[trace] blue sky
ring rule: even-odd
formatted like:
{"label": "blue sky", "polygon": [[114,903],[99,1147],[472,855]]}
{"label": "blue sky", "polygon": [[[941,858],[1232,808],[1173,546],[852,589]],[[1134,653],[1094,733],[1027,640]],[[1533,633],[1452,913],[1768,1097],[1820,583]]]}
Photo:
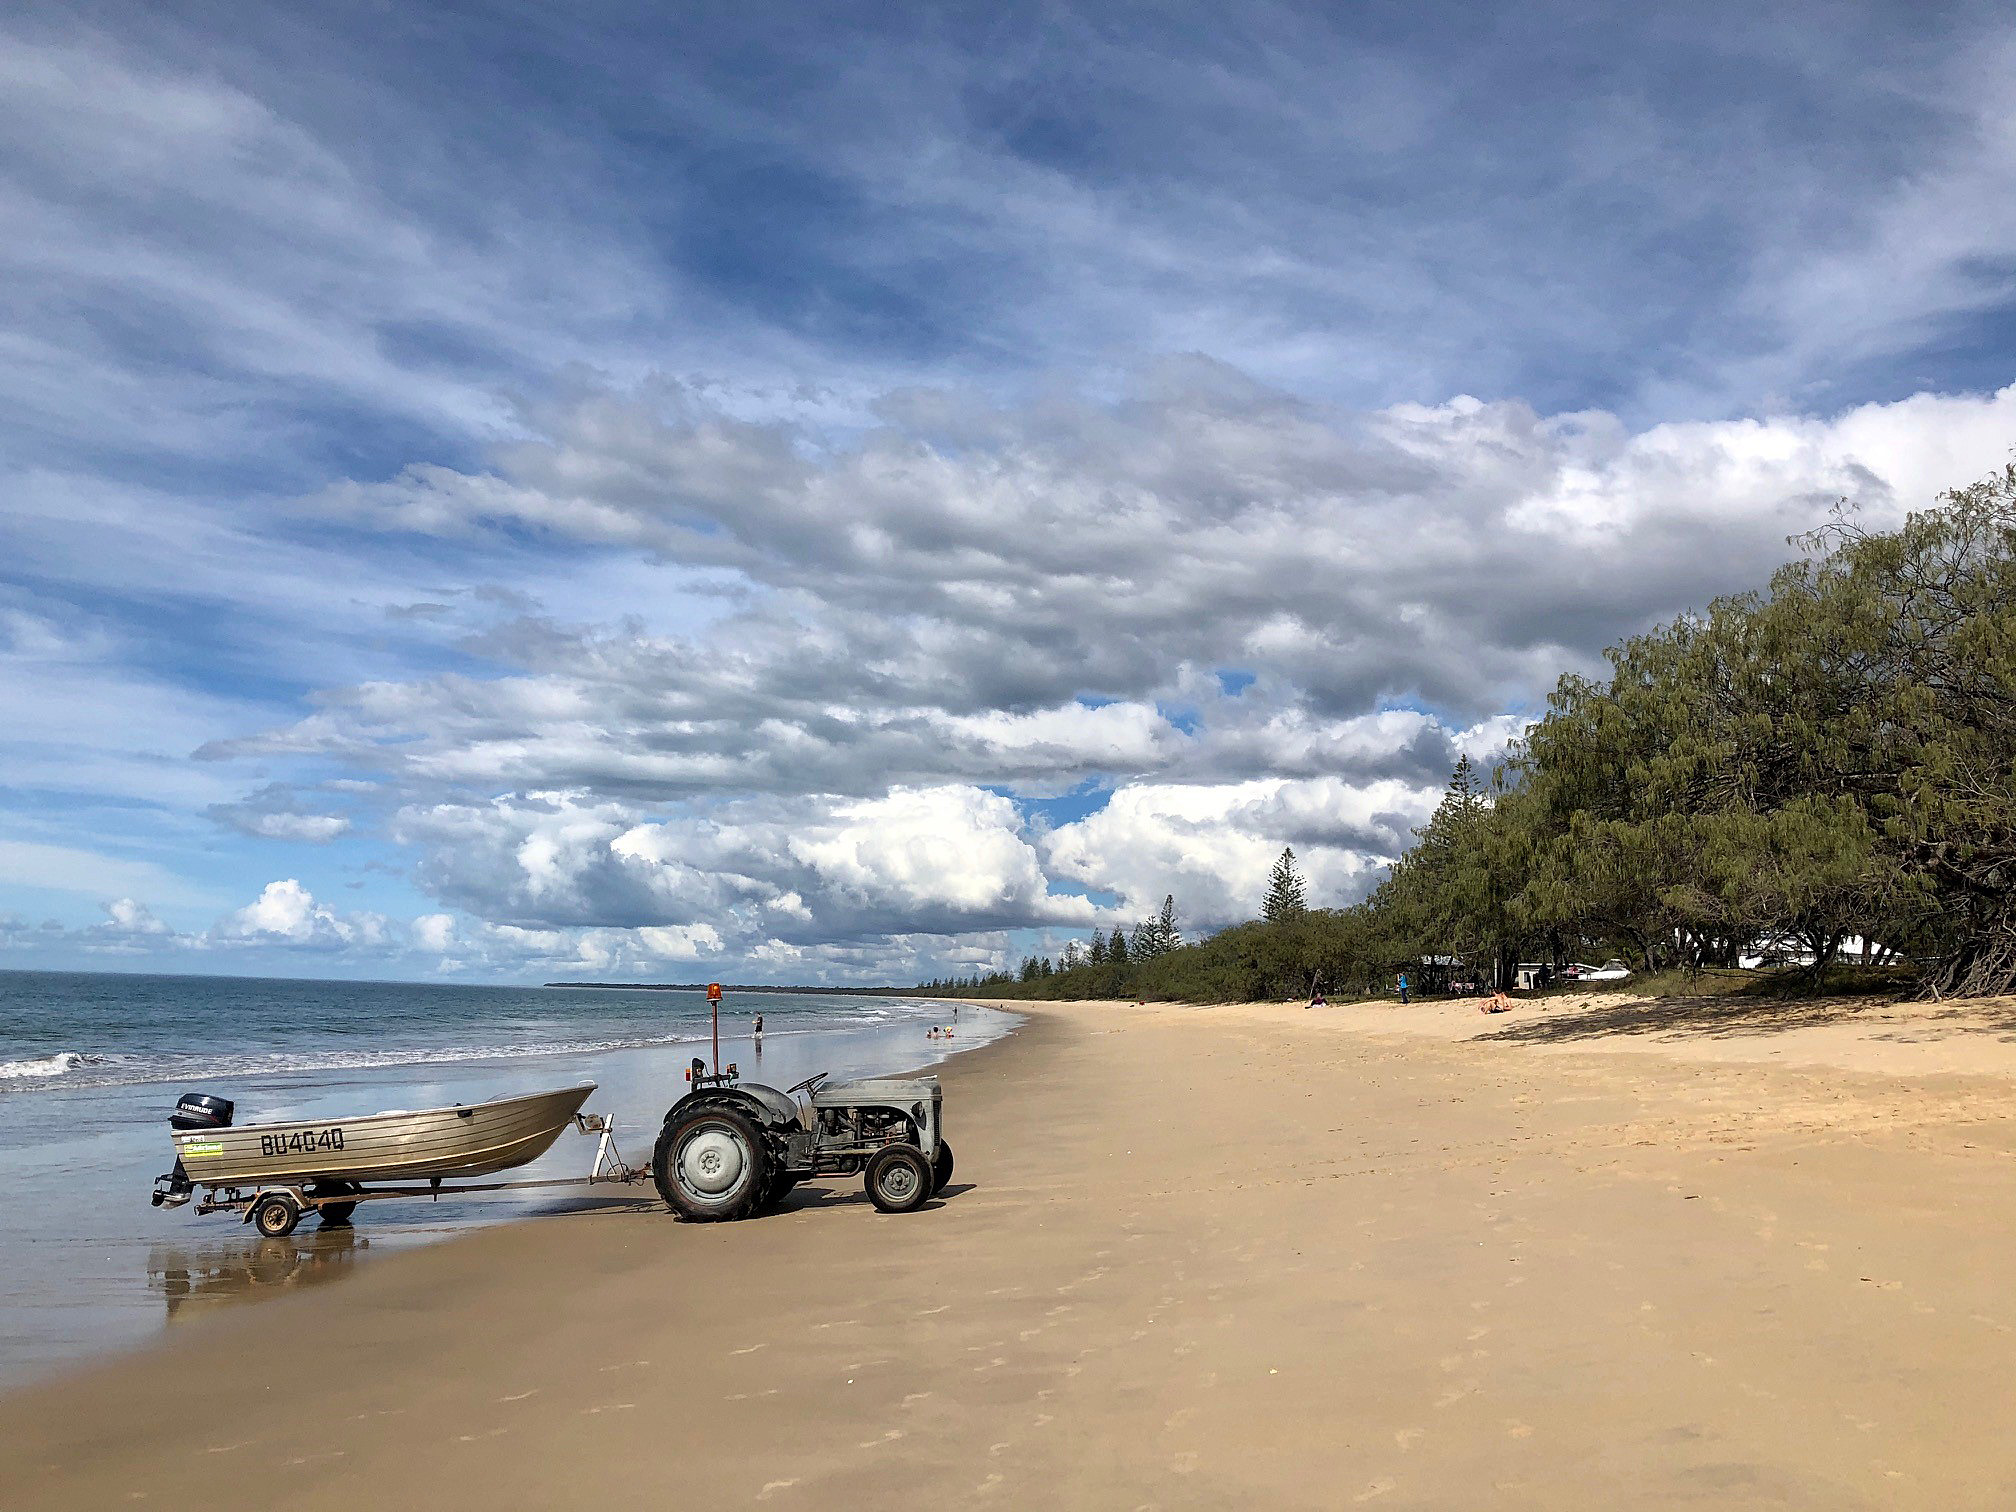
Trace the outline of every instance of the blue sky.
{"label": "blue sky", "polygon": [[852,981],[973,969],[1140,915],[1170,890],[1198,929],[1244,917],[1282,844],[1306,858],[1319,902],[1359,896],[1423,814],[1459,751],[1496,751],[1557,677],[1646,621],[1755,582],[1843,495],[1882,520],[2007,460],[2016,297],[2016,28],[1996,6],[1725,6],[769,7],[743,15],[650,7],[76,5],[14,7],[0,29],[0,881],[0,963],[517,979],[614,971]]}

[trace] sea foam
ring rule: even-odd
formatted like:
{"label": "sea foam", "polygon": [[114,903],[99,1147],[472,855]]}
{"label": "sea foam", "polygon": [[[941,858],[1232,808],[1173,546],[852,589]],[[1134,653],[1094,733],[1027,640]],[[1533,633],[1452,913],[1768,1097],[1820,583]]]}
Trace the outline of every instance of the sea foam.
{"label": "sea foam", "polygon": [[0,1061],[0,1078],[13,1079],[49,1078],[62,1075],[78,1066],[91,1063],[93,1058],[74,1051],[66,1051],[35,1059]]}

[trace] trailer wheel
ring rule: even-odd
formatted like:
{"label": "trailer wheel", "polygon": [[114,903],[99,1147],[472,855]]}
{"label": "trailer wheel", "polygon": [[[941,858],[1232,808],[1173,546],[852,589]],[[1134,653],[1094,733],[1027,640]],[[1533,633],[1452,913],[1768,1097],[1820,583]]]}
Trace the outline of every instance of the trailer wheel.
{"label": "trailer wheel", "polygon": [[[315,1210],[322,1228],[349,1227],[357,1205],[355,1201],[317,1203]],[[353,1195],[361,1189],[353,1182],[340,1181],[318,1185],[310,1190],[312,1197]]]}
{"label": "trailer wheel", "polygon": [[298,1225],[301,1213],[293,1199],[285,1194],[276,1192],[263,1195],[255,1201],[250,1213],[251,1224],[263,1237],[280,1238],[291,1234]]}
{"label": "trailer wheel", "polygon": [[950,1144],[941,1138],[934,1163],[932,1192],[934,1196],[942,1192],[950,1180],[954,1169],[954,1158]]}
{"label": "trailer wheel", "polygon": [[899,1213],[913,1211],[929,1199],[933,1191],[933,1169],[916,1146],[904,1144],[887,1146],[869,1160],[864,1180],[867,1193],[878,1210],[885,1213]]}
{"label": "trailer wheel", "polygon": [[654,1149],[652,1171],[659,1194],[674,1212],[692,1221],[732,1221],[757,1213],[770,1184],[769,1155],[760,1132],[748,1118],[732,1108],[716,1106],[696,1110],[664,1126]]}

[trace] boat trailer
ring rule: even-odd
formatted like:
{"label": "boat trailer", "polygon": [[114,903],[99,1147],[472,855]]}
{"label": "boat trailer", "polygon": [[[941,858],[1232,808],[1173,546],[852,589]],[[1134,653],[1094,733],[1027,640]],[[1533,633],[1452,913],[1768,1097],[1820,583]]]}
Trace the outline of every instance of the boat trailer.
{"label": "boat trailer", "polygon": [[[309,1176],[290,1181],[228,1184],[207,1187],[193,1199],[194,1213],[236,1212],[266,1237],[286,1237],[311,1211],[329,1228],[347,1225],[356,1206],[361,1202],[402,1198],[438,1198],[530,1189],[633,1184],[651,1179],[650,1167],[632,1167],[623,1161],[614,1141],[614,1115],[577,1112],[571,1119],[577,1132],[598,1137],[591,1171],[585,1176],[490,1182],[450,1182],[441,1176],[426,1177],[422,1182],[366,1184],[334,1176]],[[176,1191],[165,1185],[171,1178],[158,1178],[152,1200],[155,1206],[178,1206],[191,1200],[190,1190]]]}

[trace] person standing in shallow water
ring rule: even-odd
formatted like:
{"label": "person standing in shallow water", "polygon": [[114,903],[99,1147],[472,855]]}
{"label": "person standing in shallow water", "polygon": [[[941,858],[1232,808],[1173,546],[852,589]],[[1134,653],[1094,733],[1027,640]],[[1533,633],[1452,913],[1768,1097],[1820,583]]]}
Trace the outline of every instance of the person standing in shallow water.
{"label": "person standing in shallow water", "polygon": [[760,1051],[762,1043],[764,1024],[763,1016],[759,1013],[755,1017],[753,1027],[753,1039],[755,1048]]}
{"label": "person standing in shallow water", "polygon": [[1398,989],[1400,1000],[1405,1006],[1409,1001],[1409,983],[1407,975],[1403,972],[1398,977]]}

